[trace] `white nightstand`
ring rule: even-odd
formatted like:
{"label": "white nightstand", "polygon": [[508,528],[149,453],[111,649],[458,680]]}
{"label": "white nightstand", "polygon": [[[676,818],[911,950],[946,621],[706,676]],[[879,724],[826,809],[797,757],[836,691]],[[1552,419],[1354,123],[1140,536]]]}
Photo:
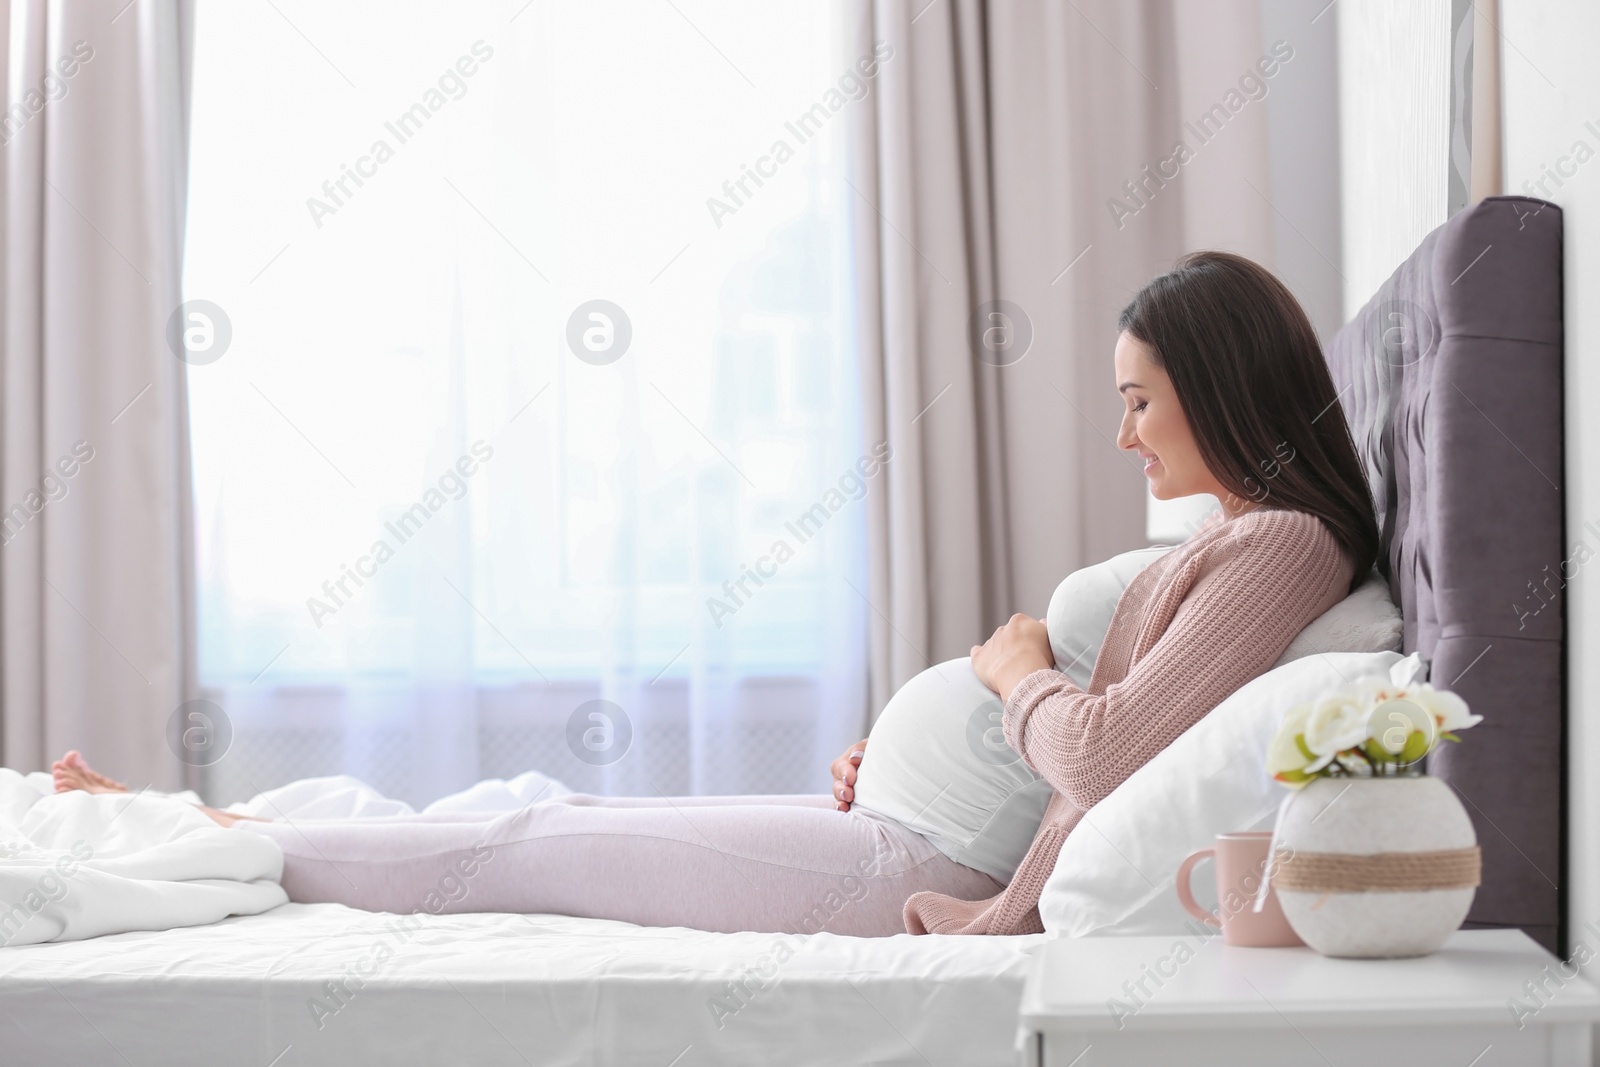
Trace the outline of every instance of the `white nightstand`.
{"label": "white nightstand", "polygon": [[1040,950],[1023,994],[1018,1040],[1020,1062],[1028,1067],[1105,1067],[1131,1065],[1355,1067],[1390,1065],[1468,1067],[1591,1066],[1591,1025],[1600,1020],[1600,992],[1518,930],[1460,931],[1437,954],[1412,960],[1353,960],[1326,958],[1307,948],[1252,949],[1228,946],[1217,936],[1112,937],[1049,941]]}

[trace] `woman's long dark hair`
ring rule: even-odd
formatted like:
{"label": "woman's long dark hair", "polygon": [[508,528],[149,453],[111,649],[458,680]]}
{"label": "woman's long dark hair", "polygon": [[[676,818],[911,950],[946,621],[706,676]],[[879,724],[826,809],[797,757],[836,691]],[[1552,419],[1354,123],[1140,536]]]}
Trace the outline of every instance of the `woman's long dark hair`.
{"label": "woman's long dark hair", "polygon": [[1356,564],[1351,588],[1363,581],[1376,560],[1380,541],[1370,490],[1316,335],[1300,303],[1273,274],[1245,257],[1218,251],[1200,251],[1182,257],[1175,268],[1147,283],[1121,313],[1118,327],[1149,347],[1153,359],[1169,376],[1208,470],[1236,497],[1262,506],[1307,512],[1320,519]]}

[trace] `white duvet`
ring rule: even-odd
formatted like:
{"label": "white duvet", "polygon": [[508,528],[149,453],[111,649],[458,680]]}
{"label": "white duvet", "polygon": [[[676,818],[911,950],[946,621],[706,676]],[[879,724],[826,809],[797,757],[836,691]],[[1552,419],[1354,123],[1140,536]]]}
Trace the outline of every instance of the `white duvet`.
{"label": "white duvet", "polygon": [[265,836],[223,828],[182,799],[155,794],[54,793],[50,774],[22,774],[0,767],[0,947],[83,939],[108,934],[209,924],[232,915],[254,915],[288,902],[279,883],[284,858],[277,844]]}

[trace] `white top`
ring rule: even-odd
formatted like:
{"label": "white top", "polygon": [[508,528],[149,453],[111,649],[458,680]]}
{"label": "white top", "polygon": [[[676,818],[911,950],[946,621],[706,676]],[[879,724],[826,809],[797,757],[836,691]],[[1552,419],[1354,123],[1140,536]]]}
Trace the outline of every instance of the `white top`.
{"label": "white top", "polygon": [[[978,679],[967,656],[925,669],[898,689],[874,722],[855,785],[854,806],[893,819],[919,833],[954,860],[1008,884],[1033,841],[1053,791],[1004,741],[1002,704],[997,694]],[[1170,550],[1170,546],[1154,546],[1125,553],[1073,573],[1060,583],[1047,609],[1046,624],[1057,666],[1082,688],[1087,688],[1101,644],[1124,588],[1139,571]]]}
{"label": "white top", "polygon": [[[1537,1012],[1524,1018],[1527,1025],[1600,1021],[1600,992],[1519,930],[1461,930],[1433,955],[1409,959],[1369,960],[1324,957],[1309,948],[1241,948],[1224,944],[1219,936],[1107,937],[1049,941],[1039,953],[1022,1000],[1021,1023],[1027,1030],[1081,1033],[1094,1032],[1347,1026],[1484,1024],[1488,1020],[1514,1025],[1507,998],[1522,997],[1535,1007],[1522,986],[1545,977],[1545,966],[1565,984]],[[1150,996],[1124,985],[1142,980]]]}

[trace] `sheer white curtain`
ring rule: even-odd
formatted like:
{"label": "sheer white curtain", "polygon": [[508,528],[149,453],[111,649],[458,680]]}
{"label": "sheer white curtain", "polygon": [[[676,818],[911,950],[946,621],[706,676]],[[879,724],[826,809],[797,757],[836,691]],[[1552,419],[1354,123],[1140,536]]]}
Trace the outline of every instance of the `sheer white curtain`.
{"label": "sheer white curtain", "polygon": [[881,448],[861,439],[841,112],[873,90],[844,52],[838,4],[582,4],[202,3],[197,15],[185,283],[196,490],[200,681],[233,733],[225,754],[205,768],[208,792],[221,802],[303,775],[349,772],[417,803],[485,778],[538,768],[586,791],[640,794],[827,790],[827,762],[865,729],[863,496],[878,490]]}

